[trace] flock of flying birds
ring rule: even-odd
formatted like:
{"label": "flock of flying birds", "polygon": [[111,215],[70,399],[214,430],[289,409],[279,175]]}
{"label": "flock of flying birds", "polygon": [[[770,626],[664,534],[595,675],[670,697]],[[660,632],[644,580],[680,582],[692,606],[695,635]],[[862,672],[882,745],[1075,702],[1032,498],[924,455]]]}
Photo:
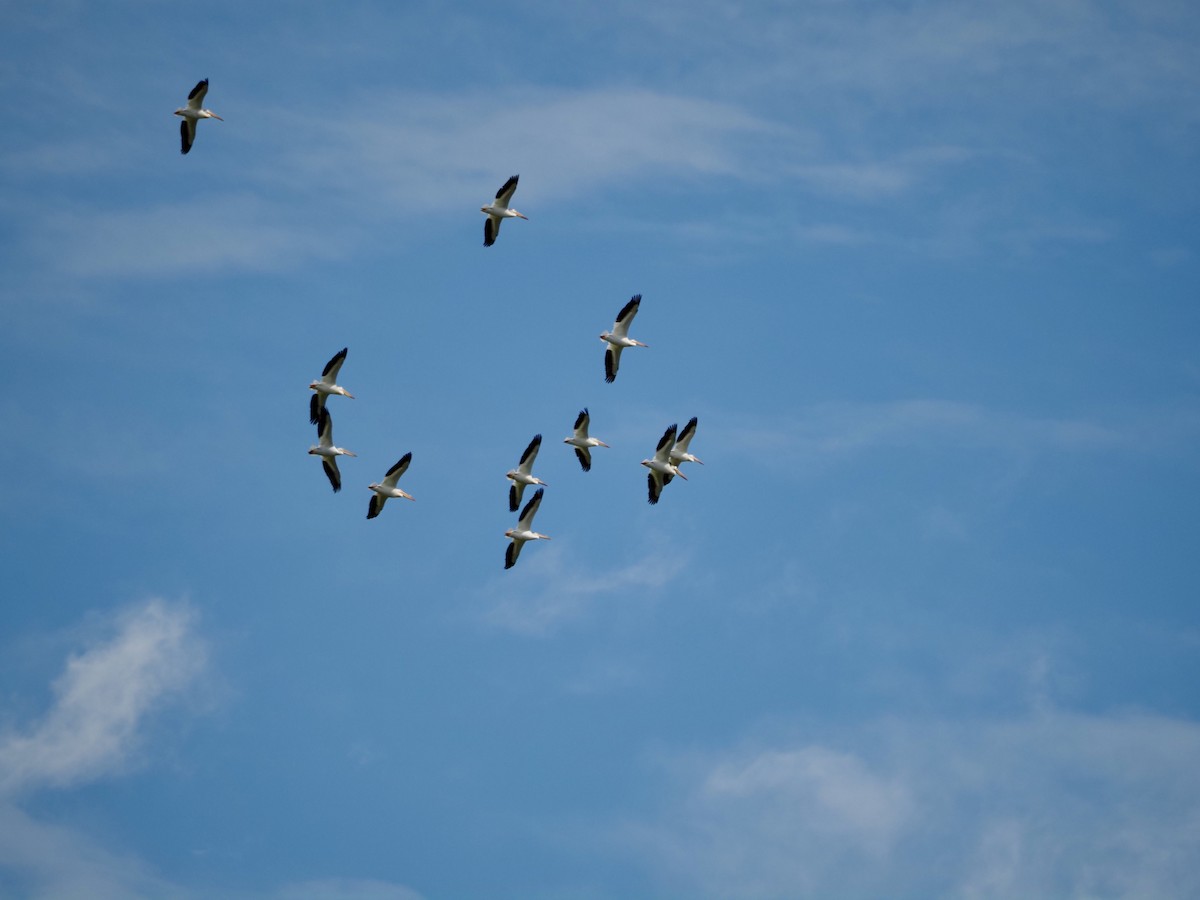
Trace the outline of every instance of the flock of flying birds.
{"label": "flock of flying birds", "polygon": [[[318,427],[318,443],[307,452],[319,457],[334,492],[341,490],[341,477],[336,458],[357,454],[333,444],[333,422],[326,402],[331,395],[355,398],[337,382],[349,348],[343,348],[327,362],[320,378],[310,382],[310,423]],[[542,500],[546,483],[531,472],[542,442],[542,434],[536,434],[525,449],[516,468],[509,470],[509,511],[517,511],[527,484],[540,486],[520,513],[517,526],[504,533],[511,540],[506,550],[505,569],[513,567],[526,541],[551,539],[533,529],[533,521]],[[648,469],[648,503],[656,505],[664,487],[676,476],[687,479],[679,467],[683,462],[703,463],[688,450],[699,420],[693,416],[679,433],[674,423],[663,432],[653,456],[640,463]],[[612,330],[598,335],[605,343],[605,382],[612,383],[617,375],[623,349],[648,345],[627,335],[642,298],[634,295],[617,314]],[[484,225],[484,246],[494,245],[502,222],[507,218],[528,218],[510,206],[519,178],[513,174],[498,191],[493,201],[479,210],[487,216]],[[209,118],[224,121],[202,105],[208,90],[208,79],[203,79],[189,93],[187,106],[178,108],[174,114],[181,117],[181,153],[187,154],[195,142],[197,122]],[[372,493],[366,518],[377,518],[389,498],[415,499],[397,484],[410,465],[412,454],[408,451],[387,472],[381,482],[368,485]],[[586,407],[577,415],[572,435],[562,441],[572,446],[584,472],[591,471],[591,449],[610,445],[589,435],[590,415]]]}

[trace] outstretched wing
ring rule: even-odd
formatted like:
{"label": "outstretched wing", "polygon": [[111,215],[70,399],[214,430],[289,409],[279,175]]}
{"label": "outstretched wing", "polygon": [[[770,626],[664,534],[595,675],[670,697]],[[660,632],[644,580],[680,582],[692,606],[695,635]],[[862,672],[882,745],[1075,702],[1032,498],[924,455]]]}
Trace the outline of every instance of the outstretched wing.
{"label": "outstretched wing", "polygon": [[544,494],[544,488],[539,488],[531,499],[526,505],[519,518],[518,529],[525,531],[531,531],[534,518],[540,506],[541,501]]}
{"label": "outstretched wing", "polygon": [[663,484],[660,473],[652,469],[648,476],[648,501],[652,506],[657,504],[663,488]]}
{"label": "outstretched wing", "polygon": [[578,459],[584,472],[590,471],[591,465],[591,459],[590,450],[586,448],[575,447],[575,452]]}
{"label": "outstretched wing", "polygon": [[615,379],[619,366],[620,355],[622,350],[621,346],[615,346],[609,343],[606,348],[605,357],[605,379],[606,383],[612,383]]}
{"label": "outstretched wing", "polygon": [[186,155],[190,150],[194,142],[195,137],[196,123],[195,119],[185,118],[181,121],[180,129],[181,133],[181,153]]}
{"label": "outstretched wing", "polygon": [[520,467],[523,472],[529,473],[535,460],[541,445],[542,439],[541,433],[535,435],[523,453],[520,459]]}
{"label": "outstretched wing", "polygon": [[341,491],[341,479],[339,470],[335,459],[327,458],[322,457],[322,462],[324,470],[331,484],[332,488],[335,493]]}
{"label": "outstretched wing", "polygon": [[675,442],[675,449],[687,452],[690,441],[694,435],[698,422],[698,417],[692,417],[686,424],[678,436]]}
{"label": "outstretched wing", "polygon": [[387,472],[383,484],[389,487],[395,487],[399,479],[407,470],[411,461],[412,453],[408,452],[395,463]]}
{"label": "outstretched wing", "polygon": [[633,296],[623,307],[616,318],[614,325],[613,334],[620,336],[627,336],[628,329],[639,308],[642,297],[638,294]]}
{"label": "outstretched wing", "polygon": [[199,81],[191,91],[188,96],[188,108],[195,110],[201,110],[208,88],[208,78]]}
{"label": "outstretched wing", "polygon": [[656,450],[655,458],[665,462],[669,460],[669,452],[675,441],[677,425],[672,423],[666,430],[657,445]]}
{"label": "outstretched wing", "polygon": [[348,349],[344,347],[330,359],[323,369],[322,374],[322,379],[332,384],[336,383],[340,369],[346,358]]}
{"label": "outstretched wing", "polygon": [[495,206],[505,208],[509,207],[518,183],[519,175],[512,175],[497,192],[495,199]]}

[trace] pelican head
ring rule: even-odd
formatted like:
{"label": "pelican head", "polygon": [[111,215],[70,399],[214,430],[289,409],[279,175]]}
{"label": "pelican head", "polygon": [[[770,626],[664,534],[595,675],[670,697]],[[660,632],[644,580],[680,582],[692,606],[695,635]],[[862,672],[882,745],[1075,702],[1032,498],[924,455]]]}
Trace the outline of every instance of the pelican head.
{"label": "pelican head", "polygon": [[510,215],[521,218],[525,220],[529,218],[522,213],[518,211],[510,209]]}

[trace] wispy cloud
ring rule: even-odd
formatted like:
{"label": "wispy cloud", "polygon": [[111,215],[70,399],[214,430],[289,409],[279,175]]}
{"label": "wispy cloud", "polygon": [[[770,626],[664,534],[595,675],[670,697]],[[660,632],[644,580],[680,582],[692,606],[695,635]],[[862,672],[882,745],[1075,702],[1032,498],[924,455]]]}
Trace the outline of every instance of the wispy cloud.
{"label": "wispy cloud", "polygon": [[276,900],[312,900],[317,897],[323,900],[422,900],[421,895],[415,891],[405,886],[374,879],[322,879],[287,885],[270,896]]}
{"label": "wispy cloud", "polygon": [[10,887],[29,900],[63,900],[67,898],[87,898],[91,900],[132,900],[136,898],[182,898],[186,893],[154,874],[150,867],[135,857],[114,851],[76,830],[35,820],[14,805],[0,801],[0,888]]}
{"label": "wispy cloud", "polygon": [[527,636],[544,637],[588,614],[599,598],[621,596],[632,592],[639,597],[651,597],[674,579],[686,565],[686,551],[662,548],[653,550],[642,558],[621,567],[603,571],[586,571],[568,549],[556,545],[535,548],[535,552],[523,554],[518,567],[493,581],[484,592],[486,608],[481,618],[488,625]]}
{"label": "wispy cloud", "polygon": [[138,749],[140,733],[147,715],[192,685],[205,666],[205,647],[195,633],[193,615],[188,607],[156,600],[120,613],[111,624],[116,634],[72,657],[53,686],[55,702],[40,720],[26,729],[10,731],[0,736],[0,788],[6,795],[41,787],[64,787],[124,770]]}
{"label": "wispy cloud", "polygon": [[533,211],[539,203],[560,202],[609,191],[616,180],[669,175],[676,180],[731,173],[738,168],[751,139],[780,129],[731,105],[643,89],[596,89],[577,91],[511,88],[498,92],[460,94],[396,93],[377,95],[343,113],[336,123],[301,124],[280,171],[287,181],[334,185],[360,204],[381,205],[400,214],[457,209],[487,200],[507,174],[534,171],[537,176],[522,183],[518,197]]}
{"label": "wispy cloud", "polygon": [[1080,452],[1135,446],[1147,436],[1140,423],[1124,422],[1112,424],[1075,417],[1038,417],[988,408],[982,405],[932,398],[920,398],[878,403],[820,403],[799,411],[790,420],[777,417],[766,425],[731,417],[735,426],[725,432],[733,450],[753,454],[758,459],[788,467],[826,464],[880,447],[928,447],[935,444],[946,448],[971,449],[982,448],[1023,455],[1047,451]]}
{"label": "wispy cloud", "polygon": [[163,206],[117,210],[74,208],[70,211],[45,213],[35,234],[29,238],[35,254],[56,259],[57,271],[81,277],[110,276],[162,276],[199,278],[231,271],[277,271],[311,257],[326,259],[338,257],[344,248],[337,237],[321,233],[315,226],[304,224],[281,202],[227,195]]}
{"label": "wispy cloud", "polygon": [[654,870],[683,894],[745,898],[827,896],[1090,896],[1133,897],[1191,895],[1200,890],[1200,865],[1192,851],[1200,832],[1200,724],[1150,715],[1098,716],[1054,713],[1013,720],[879,722],[846,732],[829,742],[805,739],[743,749],[707,758],[680,756],[666,761],[676,784],[672,798],[656,819],[627,826],[623,835]]}

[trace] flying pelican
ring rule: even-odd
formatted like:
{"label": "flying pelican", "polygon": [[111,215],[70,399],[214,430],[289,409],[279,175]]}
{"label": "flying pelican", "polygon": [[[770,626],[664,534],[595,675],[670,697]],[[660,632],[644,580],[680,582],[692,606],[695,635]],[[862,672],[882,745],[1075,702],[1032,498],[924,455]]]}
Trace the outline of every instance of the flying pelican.
{"label": "flying pelican", "polygon": [[484,246],[492,246],[497,238],[501,223],[504,218],[518,217],[527,220],[527,216],[508,206],[510,202],[518,184],[519,175],[512,175],[498,191],[494,201],[480,210],[488,216],[485,222],[484,238]]}
{"label": "flying pelican", "polygon": [[531,484],[548,486],[544,481],[532,475],[532,467],[541,445],[542,435],[537,433],[531,441],[521,456],[518,468],[509,470],[505,476],[514,483],[510,486],[509,497],[509,511],[516,511],[519,507],[525,486]]}
{"label": "flying pelican", "polygon": [[182,154],[188,154],[194,142],[196,134],[196,126],[199,119],[206,118],[212,118],[222,121],[224,120],[211,111],[202,107],[208,88],[208,78],[198,82],[189,94],[187,106],[178,108],[173,114],[183,118],[181,124]]}
{"label": "flying pelican", "polygon": [[579,412],[574,428],[574,433],[572,437],[564,438],[564,443],[575,446],[575,451],[584,472],[590,471],[591,465],[591,456],[590,447],[610,447],[606,443],[596,438],[587,436],[590,419],[589,410],[585,408]]}
{"label": "flying pelican", "polygon": [[329,394],[337,394],[354,400],[354,396],[342,387],[336,384],[336,380],[347,355],[348,348],[344,348],[331,358],[324,368],[321,379],[312,381],[308,388],[316,392],[310,399],[310,423],[315,424],[320,420],[321,413],[325,408],[326,399]]}
{"label": "flying pelican", "polygon": [[[692,417],[677,438],[669,454],[670,462],[678,467],[684,462],[692,462],[703,465],[703,461],[688,451],[688,446],[695,432],[698,421],[697,417]],[[669,484],[674,476],[667,472],[663,478],[664,484]]]}
{"label": "flying pelican", "polygon": [[336,460],[339,455],[355,457],[355,453],[333,445],[332,438],[332,419],[328,410],[323,409],[319,429],[319,444],[309,449],[308,454],[322,457],[322,465],[335,493],[341,490],[341,479]]}
{"label": "flying pelican", "polygon": [[513,567],[520,553],[524,542],[532,540],[550,540],[549,536],[532,530],[533,519],[540,505],[544,492],[544,488],[539,488],[525,507],[519,518],[518,526],[505,532],[505,536],[512,540],[506,551],[505,562],[505,570]]}
{"label": "flying pelican", "polygon": [[378,517],[388,498],[403,498],[411,500],[415,499],[408,493],[397,486],[397,481],[406,471],[411,461],[412,453],[408,452],[389,469],[382,483],[373,483],[368,486],[374,493],[370,501],[367,519]]}
{"label": "flying pelican", "polygon": [[657,503],[665,482],[666,475],[677,476],[687,481],[687,478],[670,459],[670,451],[675,442],[677,426],[673,423],[664,433],[657,446],[655,456],[651,459],[643,460],[641,464],[649,469],[648,481],[649,495],[648,502],[653,505]]}
{"label": "flying pelican", "polygon": [[637,312],[641,301],[641,294],[633,296],[621,310],[616,318],[612,332],[603,332],[598,336],[607,343],[605,361],[606,382],[610,383],[614,381],[617,374],[622,349],[633,346],[644,347],[649,346],[627,336],[629,326]]}

